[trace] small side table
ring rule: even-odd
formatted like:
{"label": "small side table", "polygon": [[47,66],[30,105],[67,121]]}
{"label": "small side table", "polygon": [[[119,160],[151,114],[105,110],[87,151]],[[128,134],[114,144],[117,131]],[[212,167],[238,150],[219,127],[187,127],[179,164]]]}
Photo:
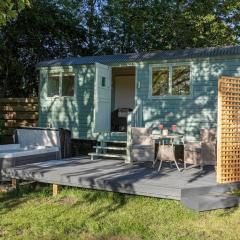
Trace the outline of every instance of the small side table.
{"label": "small side table", "polygon": [[[158,170],[158,172],[160,171],[162,164],[163,161],[172,162],[174,162],[178,170],[181,171],[178,165],[176,160],[175,153],[174,141],[177,139],[182,139],[183,137],[183,135],[165,135],[167,136],[159,135],[152,135],[152,138],[157,141],[158,141],[159,146],[158,147],[158,152],[156,157],[153,162],[153,167],[154,167],[159,157],[160,162]],[[165,144],[164,139],[168,140],[168,144]],[[182,141],[183,143],[183,140]]]}

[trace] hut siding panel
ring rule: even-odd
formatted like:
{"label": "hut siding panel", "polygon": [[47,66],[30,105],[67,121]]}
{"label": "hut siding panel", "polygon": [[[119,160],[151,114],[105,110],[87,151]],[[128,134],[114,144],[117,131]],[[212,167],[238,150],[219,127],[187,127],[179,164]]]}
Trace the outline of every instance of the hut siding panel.
{"label": "hut siding panel", "polygon": [[93,121],[94,80],[95,70],[94,66],[77,66],[72,69],[75,74],[75,97],[64,97],[48,98],[46,94],[47,90],[46,84],[47,82],[47,71],[45,71],[43,81],[44,88],[39,95],[41,96],[40,101],[41,102],[40,113],[39,125],[43,127],[50,123],[55,127],[61,127],[70,129],[72,132],[73,138],[93,138],[91,132]]}
{"label": "hut siding panel", "polygon": [[[192,93],[191,97],[164,98],[154,99],[149,96],[150,81],[149,76],[149,63],[136,63],[136,76],[137,80],[140,84],[140,88],[137,89],[137,98],[143,101],[143,119],[146,126],[155,127],[161,121],[167,128],[173,124],[177,124],[179,132],[186,135],[186,140],[199,140],[199,129],[206,127],[216,127],[217,119],[217,101],[218,79],[220,75],[240,76],[240,59],[231,59],[217,59],[181,60],[168,61],[170,63],[191,63],[192,69]],[[92,134],[93,118],[94,79],[95,69],[93,65],[89,66],[75,66],[73,70],[77,75],[76,88],[76,96],[73,98],[66,98],[52,99],[46,98],[46,85],[47,73],[43,71],[41,84],[40,86],[44,88],[40,95],[40,103],[41,101],[39,125],[44,126],[51,121],[54,126],[61,127],[66,127],[72,130],[74,138],[93,139],[97,136]],[[150,64],[165,63],[167,61],[157,61]]]}
{"label": "hut siding panel", "polygon": [[218,80],[219,76],[223,75],[240,76],[240,66],[239,59],[227,60],[210,60],[194,61],[190,62],[192,67],[191,70],[192,92],[192,96],[188,97],[188,98],[180,96],[174,99],[165,97],[156,99],[152,99],[149,95],[150,80],[149,77],[149,64],[145,64],[138,68],[137,72],[138,80],[141,86],[138,90],[137,97],[142,100],[144,112],[143,116],[144,124],[145,126],[155,128],[161,122],[168,128],[170,128],[172,124],[177,124],[179,133],[186,135],[185,140],[188,141],[199,140],[199,128],[207,128],[216,127],[217,121],[217,102]]}

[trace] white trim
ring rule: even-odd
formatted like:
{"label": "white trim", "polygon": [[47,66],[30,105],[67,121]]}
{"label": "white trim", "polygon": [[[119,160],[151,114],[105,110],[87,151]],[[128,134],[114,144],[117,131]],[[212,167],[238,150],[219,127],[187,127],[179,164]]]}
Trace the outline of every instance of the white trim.
{"label": "white trim", "polygon": [[59,96],[62,97],[62,84],[63,80],[62,82],[63,75],[63,72],[61,72],[59,79]]}
{"label": "white trim", "polygon": [[139,85],[142,83],[138,82],[137,71],[138,73],[137,68],[137,66],[133,66],[135,67],[135,74],[134,78],[135,82],[135,90],[134,103],[134,107],[136,107],[138,100],[138,94],[137,96],[138,90],[141,86]]}
{"label": "white trim", "polygon": [[[191,62],[185,62],[183,63],[174,63],[156,64],[149,64],[149,89],[148,98],[151,99],[191,99],[193,96],[192,77],[192,73],[193,63]],[[174,66],[189,66],[190,68],[190,94],[188,95],[172,95],[170,94],[172,90],[172,67],[176,67]],[[152,71],[153,67],[165,67],[169,68],[169,95],[165,95],[153,96],[152,93]],[[170,85],[171,83],[171,87]]]}
{"label": "white trim", "polygon": [[[139,100],[140,100],[137,95],[138,91],[138,88],[139,90],[141,86],[139,81],[138,80],[138,67],[139,67],[138,63],[134,62],[136,63],[130,64],[123,64],[125,65],[120,64],[116,66],[114,65],[109,66],[111,69],[111,84],[113,79],[112,76],[112,68],[120,68],[129,67],[133,67],[135,68],[134,79],[135,83],[135,87],[134,92],[135,90],[134,97],[134,108],[132,109],[136,109],[135,108],[138,104]],[[111,105],[112,103],[112,98],[111,100]],[[116,132],[112,132],[110,133],[114,133]],[[111,119],[110,122],[111,124]],[[122,133],[125,134],[127,133]]]}
{"label": "white trim", "polygon": [[[139,88],[140,90],[141,86],[140,82],[138,82],[137,72],[138,66],[138,64],[136,63],[129,65],[110,66],[108,67],[111,67],[111,72],[112,70],[112,68],[119,68],[130,67],[134,67],[135,69],[134,82],[135,80],[135,94],[134,99],[135,105],[136,107],[138,99],[137,95],[137,92]],[[111,80],[112,83],[112,78]],[[112,73],[111,76],[112,77]]]}
{"label": "white trim", "polygon": [[[169,87],[168,91],[169,95],[173,96],[172,95],[172,75],[173,71],[172,70],[172,66],[171,66],[169,67],[168,68],[168,75],[169,73],[168,80],[169,84],[168,85],[168,89]],[[152,87],[151,88],[152,90]]]}
{"label": "white trim", "polygon": [[98,63],[95,63],[95,72],[94,87],[94,95],[93,110],[93,122],[92,133],[97,133],[96,128],[96,102],[98,98],[98,92],[97,87],[98,83],[97,85],[98,77],[98,73],[97,66],[98,68]]}
{"label": "white trim", "polygon": [[112,104],[112,67],[110,66],[106,66],[108,67],[109,77],[109,83],[110,87],[109,85],[110,91],[109,89],[110,93],[110,100],[109,109],[110,107],[109,111],[110,115],[109,113],[109,132],[111,132],[111,120]]}

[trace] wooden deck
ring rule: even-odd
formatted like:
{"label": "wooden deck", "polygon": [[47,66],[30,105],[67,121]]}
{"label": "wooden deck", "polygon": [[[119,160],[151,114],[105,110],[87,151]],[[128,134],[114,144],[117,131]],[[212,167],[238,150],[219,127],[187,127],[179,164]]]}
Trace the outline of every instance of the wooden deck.
{"label": "wooden deck", "polygon": [[9,168],[4,171],[5,175],[12,178],[16,178],[28,180],[34,180],[40,182],[79,187],[118,192],[130,194],[141,195],[162,198],[176,199],[181,200],[181,191],[188,189],[202,187],[206,187],[217,186],[215,170],[201,170],[198,168],[190,168],[181,172],[177,171],[175,167],[171,168],[167,165],[164,165],[160,173],[151,168],[151,163],[142,163],[131,165],[124,164],[122,160],[102,159],[91,161],[89,157],[77,157],[63,160],[57,160],[25,165],[13,168]]}

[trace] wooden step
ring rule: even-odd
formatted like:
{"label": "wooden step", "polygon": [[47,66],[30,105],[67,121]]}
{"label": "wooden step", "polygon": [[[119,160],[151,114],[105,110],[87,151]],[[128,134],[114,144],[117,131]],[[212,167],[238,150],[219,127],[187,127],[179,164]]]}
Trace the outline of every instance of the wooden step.
{"label": "wooden step", "polygon": [[89,153],[88,155],[92,157],[97,156],[95,157],[100,157],[115,158],[126,159],[126,155],[122,154],[116,154],[102,153]]}
{"label": "wooden step", "polygon": [[125,147],[120,147],[106,146],[93,146],[93,148],[97,149],[101,149],[106,150],[104,149],[109,150],[107,149],[112,150],[119,150],[124,151],[128,149]]}
{"label": "wooden step", "polygon": [[101,141],[97,141],[99,142],[110,143],[123,143],[127,144],[127,141],[115,140],[109,140],[105,139]]}

